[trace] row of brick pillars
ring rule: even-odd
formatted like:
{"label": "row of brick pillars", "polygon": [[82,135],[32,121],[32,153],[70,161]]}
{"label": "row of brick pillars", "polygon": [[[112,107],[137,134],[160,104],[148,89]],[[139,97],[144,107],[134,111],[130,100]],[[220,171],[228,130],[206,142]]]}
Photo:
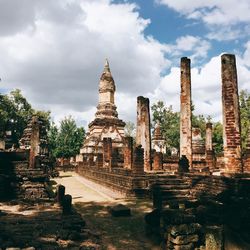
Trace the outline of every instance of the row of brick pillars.
{"label": "row of brick pillars", "polygon": [[[133,138],[131,137],[125,137],[124,140],[124,146],[123,150],[124,160],[124,168],[131,169],[133,174],[143,174],[144,172],[144,149],[140,146],[135,147],[135,149],[133,149]],[[107,137],[108,138],[103,138],[103,166],[110,168],[117,167],[117,162],[115,158],[116,158],[118,153],[115,147],[112,151],[112,139]]]}
{"label": "row of brick pillars", "polygon": [[[221,68],[222,90],[223,127],[223,138],[225,171],[231,173],[238,173],[243,172],[242,156],[241,135],[239,101],[237,75],[237,73],[235,56],[230,54],[225,54],[221,56]],[[191,108],[191,82],[190,59],[183,57],[181,60],[181,83],[180,106],[180,155],[186,155],[189,161],[190,166],[192,169],[192,126],[191,121],[192,117]],[[206,156],[207,162],[210,168],[214,168],[214,158],[212,144],[212,124],[208,122],[206,129]]]}

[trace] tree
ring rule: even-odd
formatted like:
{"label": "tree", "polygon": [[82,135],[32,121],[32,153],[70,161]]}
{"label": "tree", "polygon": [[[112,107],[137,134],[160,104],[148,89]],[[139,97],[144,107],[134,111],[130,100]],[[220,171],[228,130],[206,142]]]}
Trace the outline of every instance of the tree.
{"label": "tree", "polygon": [[219,122],[215,122],[217,123],[213,123],[213,135],[212,139],[214,147],[214,150],[216,154],[222,153],[223,151],[223,127],[221,123]]}
{"label": "tree", "polygon": [[60,127],[58,131],[56,127],[52,123],[51,129],[52,127],[52,131],[50,133],[50,146],[52,150],[52,154],[56,157],[58,157],[69,158],[78,154],[83,143],[85,136],[85,131],[83,127],[78,128],[74,119],[70,116],[69,117],[65,117],[60,123]]}
{"label": "tree", "polygon": [[50,129],[48,131],[48,146],[49,152],[50,152],[52,157],[55,158],[56,158],[57,154],[57,144],[58,136],[59,134],[58,129],[54,122],[52,122],[50,126]]}
{"label": "tree", "polygon": [[19,89],[11,91],[9,95],[0,95],[0,135],[2,138],[7,130],[12,132],[11,138],[14,144],[18,144],[23,132],[26,127],[28,122],[35,113],[45,121],[45,125],[49,125],[50,116],[50,112],[40,111],[35,111],[23,95]]}
{"label": "tree", "polygon": [[171,105],[169,107],[165,107],[163,101],[158,101],[157,103],[153,104],[151,108],[153,117],[153,126],[155,126],[157,122],[158,123],[160,124],[161,131],[164,139],[169,147],[174,147],[178,149],[179,149],[179,139],[180,135],[179,118],[180,120],[179,112],[174,112]]}
{"label": "tree", "polygon": [[248,134],[250,131],[250,95],[247,90],[242,90],[240,93],[239,98],[240,104],[241,122],[241,134],[242,142],[243,154],[246,148],[246,142]]}

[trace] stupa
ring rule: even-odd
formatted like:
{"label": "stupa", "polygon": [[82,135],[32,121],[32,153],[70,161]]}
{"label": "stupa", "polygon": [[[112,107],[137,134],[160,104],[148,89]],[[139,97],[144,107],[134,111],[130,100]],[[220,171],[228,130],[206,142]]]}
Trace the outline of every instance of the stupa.
{"label": "stupa", "polygon": [[89,129],[88,133],[83,146],[80,151],[81,154],[94,154],[103,153],[103,138],[112,138],[112,148],[117,148],[122,150],[123,144],[125,122],[118,118],[117,108],[115,104],[115,93],[116,89],[114,80],[111,73],[108,60],[106,61],[103,72],[100,78],[99,87],[99,99],[96,113],[95,114],[95,119],[88,125]]}

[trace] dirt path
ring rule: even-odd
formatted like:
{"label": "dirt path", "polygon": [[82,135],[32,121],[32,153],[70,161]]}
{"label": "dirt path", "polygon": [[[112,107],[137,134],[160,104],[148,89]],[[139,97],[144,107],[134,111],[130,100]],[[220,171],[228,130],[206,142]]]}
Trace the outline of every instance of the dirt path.
{"label": "dirt path", "polygon": [[[57,178],[53,179],[59,184],[66,186],[66,193],[71,194],[76,208],[83,216],[91,230],[101,237],[102,244],[104,249],[111,250],[160,250],[158,239],[150,239],[145,235],[144,222],[144,217],[146,212],[152,211],[152,201],[146,200],[126,199],[120,195],[108,189],[89,181],[73,172],[67,172],[65,173],[61,173],[61,178]],[[109,213],[107,207],[108,207],[120,203],[124,204],[131,208],[132,216],[128,217],[112,217]]]}

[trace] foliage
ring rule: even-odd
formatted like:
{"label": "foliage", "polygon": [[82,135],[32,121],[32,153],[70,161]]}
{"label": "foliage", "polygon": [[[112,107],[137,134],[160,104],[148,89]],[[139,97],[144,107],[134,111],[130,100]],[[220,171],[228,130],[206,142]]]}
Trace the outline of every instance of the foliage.
{"label": "foliage", "polygon": [[12,142],[18,144],[21,137],[24,129],[25,129],[30,118],[35,114],[43,118],[44,119],[48,130],[48,126],[50,118],[50,112],[39,111],[35,111],[23,95],[19,89],[11,91],[9,95],[0,95],[0,135],[2,138],[7,130],[12,132]]}
{"label": "foliage", "polygon": [[[158,122],[161,128],[162,134],[167,143],[168,147],[174,147],[179,149],[180,133],[180,117],[179,112],[174,112],[171,106],[165,107],[163,101],[159,101],[151,106],[152,111],[153,119],[154,126]],[[214,123],[213,137],[213,141],[215,144],[215,152],[218,153],[222,152],[223,147],[222,124],[219,122]],[[201,131],[202,138],[205,139],[206,128],[206,124],[211,118],[207,116],[207,120],[203,115],[196,115],[192,114],[192,127],[200,127]],[[192,111],[194,111],[194,105],[192,105]]]}
{"label": "foliage", "polygon": [[213,124],[213,135],[212,139],[214,147],[214,150],[216,154],[223,152],[223,127],[221,123],[219,122],[217,122]]}
{"label": "foliage", "polygon": [[241,121],[241,133],[243,152],[244,152],[246,148],[246,142],[248,134],[250,131],[250,92],[249,94],[247,90],[243,90],[240,92],[239,99],[240,103]]}
{"label": "foliage", "polygon": [[168,146],[173,147],[179,149],[179,140],[180,134],[179,121],[180,117],[179,116],[179,112],[174,112],[172,108],[172,106],[166,107],[165,106],[163,102],[164,101],[158,101],[157,103],[153,104],[151,108],[153,117],[153,125],[154,127],[156,123],[159,123],[161,129],[162,135],[166,142]]}
{"label": "foliage", "polygon": [[126,136],[135,138],[136,128],[134,123],[130,121],[128,121],[128,123],[127,121],[124,129],[125,135]]}
{"label": "foliage", "polygon": [[83,143],[85,136],[85,131],[83,127],[78,128],[74,119],[70,116],[65,118],[60,122],[60,126],[58,130],[57,126],[53,123],[52,122],[51,127],[48,135],[49,139],[49,147],[52,153],[52,156],[57,157],[69,158],[78,154]]}

